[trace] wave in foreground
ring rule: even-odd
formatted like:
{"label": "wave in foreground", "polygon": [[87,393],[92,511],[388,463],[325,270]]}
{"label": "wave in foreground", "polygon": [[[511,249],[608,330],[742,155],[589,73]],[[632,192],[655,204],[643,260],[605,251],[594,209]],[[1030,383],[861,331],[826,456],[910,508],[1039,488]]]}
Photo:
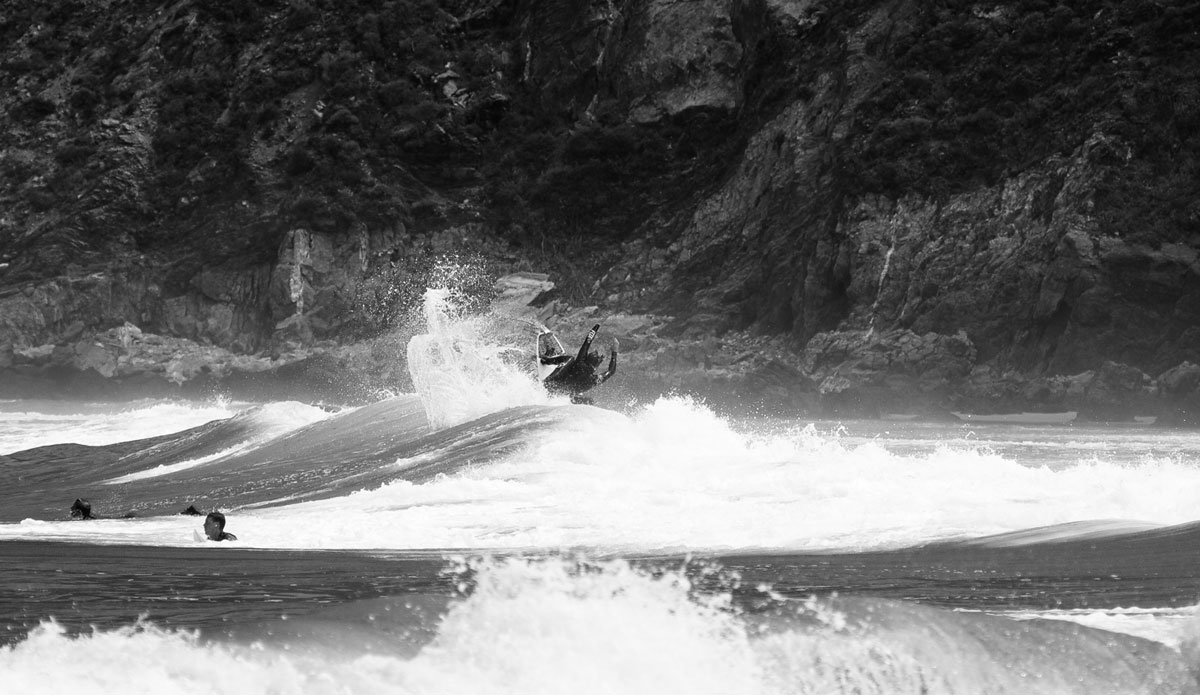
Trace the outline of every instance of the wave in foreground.
{"label": "wave in foreground", "polygon": [[957,613],[883,599],[849,597],[769,602],[753,612],[734,608],[727,593],[696,595],[688,578],[676,572],[647,573],[620,561],[581,564],[555,559],[536,561],[511,559],[477,561],[458,568],[465,595],[438,603],[420,595],[337,607],[300,619],[276,621],[235,639],[207,639],[194,632],[164,630],[148,623],[70,638],[54,623],[45,623],[15,647],[0,649],[0,669],[20,693],[53,692],[72,682],[103,692],[164,692],[178,688],[225,692],[327,693],[662,693],[973,693],[1170,695],[1194,692],[1195,681],[1181,652],[1142,639],[1055,620],[1013,621],[981,614]]}

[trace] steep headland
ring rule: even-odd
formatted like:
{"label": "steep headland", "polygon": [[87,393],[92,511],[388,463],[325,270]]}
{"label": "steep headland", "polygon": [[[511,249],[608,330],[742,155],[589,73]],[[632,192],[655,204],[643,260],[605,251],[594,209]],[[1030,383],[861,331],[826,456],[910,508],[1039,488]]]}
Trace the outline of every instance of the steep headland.
{"label": "steep headland", "polygon": [[990,5],[907,1],[727,0],[523,1],[133,0],[0,1],[0,329],[0,395],[195,392],[237,385],[260,388],[291,378],[334,399],[407,384],[398,349],[424,287],[454,266],[457,284],[482,307],[498,277],[521,271],[549,275],[531,311],[570,335],[597,316],[623,341],[627,397],[678,389],[730,406],[822,416],[1077,409],[1084,417],[1196,423],[1200,417],[1200,146],[1200,2],[1018,0]]}

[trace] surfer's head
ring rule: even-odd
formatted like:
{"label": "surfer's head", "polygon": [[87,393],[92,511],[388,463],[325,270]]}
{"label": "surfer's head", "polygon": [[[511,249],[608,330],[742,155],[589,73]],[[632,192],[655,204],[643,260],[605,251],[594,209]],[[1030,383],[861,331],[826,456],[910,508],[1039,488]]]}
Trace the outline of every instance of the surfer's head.
{"label": "surfer's head", "polygon": [[599,366],[603,360],[603,355],[596,351],[589,351],[585,357],[585,360],[588,365],[594,368]]}
{"label": "surfer's head", "polygon": [[206,536],[211,540],[219,540],[225,526],[226,522],[225,516],[219,512],[211,512],[206,517],[204,523],[204,528]]}
{"label": "surfer's head", "polygon": [[70,514],[72,518],[85,519],[90,519],[92,518],[90,502],[87,499],[77,498],[72,505],[70,509]]}

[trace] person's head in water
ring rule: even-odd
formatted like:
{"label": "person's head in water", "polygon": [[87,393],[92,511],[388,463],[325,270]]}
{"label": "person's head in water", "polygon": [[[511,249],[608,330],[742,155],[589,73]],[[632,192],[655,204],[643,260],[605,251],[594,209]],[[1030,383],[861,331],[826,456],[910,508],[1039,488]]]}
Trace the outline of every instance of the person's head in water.
{"label": "person's head in water", "polygon": [[72,505],[70,509],[70,514],[72,518],[83,519],[92,519],[91,505],[89,501],[81,498],[77,498]]}
{"label": "person's head in water", "polygon": [[204,526],[205,533],[208,539],[217,541],[224,540],[236,540],[235,536],[224,532],[226,521],[224,514],[217,512],[211,512],[205,517]]}

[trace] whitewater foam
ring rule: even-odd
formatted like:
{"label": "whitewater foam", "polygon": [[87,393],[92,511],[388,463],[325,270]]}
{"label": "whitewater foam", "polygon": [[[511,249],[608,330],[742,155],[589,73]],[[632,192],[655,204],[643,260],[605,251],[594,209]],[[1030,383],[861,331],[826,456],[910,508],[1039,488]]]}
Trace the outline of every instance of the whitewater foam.
{"label": "whitewater foam", "polygon": [[[470,424],[444,444],[437,438],[404,457],[379,461],[380,480],[399,475],[411,467],[428,466],[446,471],[419,483],[400,480],[317,501],[287,502],[304,498],[303,489],[279,488],[273,499],[281,506],[231,509],[231,529],[245,546],[294,549],[585,548],[614,553],[873,550],[904,547],[936,541],[975,538],[1105,519],[1105,528],[1148,528],[1194,521],[1194,500],[1200,496],[1200,468],[1190,456],[1145,456],[1138,445],[1102,461],[1091,448],[1077,451],[1075,463],[1047,465],[967,442],[891,447],[898,439],[864,439],[819,426],[783,427],[747,435],[699,404],[681,398],[664,398],[629,415],[587,406],[545,406],[485,417]],[[177,545],[191,543],[191,529],[150,517],[111,528],[51,521],[0,526],[0,538],[77,538],[85,542]],[[337,484],[322,461],[363,456],[357,432],[392,428],[355,411],[337,419],[319,457],[288,479],[325,489]],[[300,535],[294,531],[297,515],[323,521]],[[125,479],[170,476],[169,470],[151,469]],[[274,442],[307,430],[302,427],[276,436]],[[284,455],[305,453],[287,445],[278,450]],[[323,418],[323,410],[309,409],[306,417]],[[283,431],[306,420],[287,419]],[[286,476],[286,457],[274,465]],[[347,475],[358,476],[366,469],[350,467]],[[1071,535],[1065,526],[1049,532]],[[356,439],[339,445],[339,435]]]}
{"label": "whitewater foam", "polygon": [[[1200,470],[1188,462],[1157,460],[1145,463],[1083,461],[1067,468],[1028,466],[991,451],[940,446],[922,452],[892,453],[880,442],[847,444],[812,427],[782,435],[744,435],[702,406],[683,399],[662,399],[630,417],[597,408],[565,405],[559,424],[528,435],[516,450],[487,465],[469,465],[421,484],[399,481],[342,498],[303,503],[300,509],[257,510],[245,522],[253,525],[253,537],[266,546],[384,548],[595,548],[610,552],[887,549],[941,540],[975,537],[1089,519],[1142,520],[1142,528],[1194,520],[1193,500],[1200,494]],[[291,520],[300,510],[327,520],[322,529],[298,543],[290,531]]]}
{"label": "whitewater foam", "polygon": [[[425,693],[454,694],[663,693],[873,693],[893,695],[944,693],[1048,694],[1182,694],[1188,681],[1177,652],[1108,633],[970,615],[874,599],[814,599],[786,602],[761,615],[746,615],[732,605],[727,589],[699,594],[682,570],[649,572],[620,561],[595,562],[577,558],[463,560],[456,572],[462,592],[441,614],[425,642],[416,644],[408,611],[373,611],[365,624],[322,620],[309,621],[314,637],[328,646],[347,641],[370,646],[358,654],[334,648],[293,650],[286,642],[245,642],[162,628],[146,623],[71,637],[54,622],[45,622],[20,643],[0,649],[0,670],[16,693],[58,693],[83,683],[96,692],[168,692],[196,690],[248,693]],[[354,639],[363,630],[376,630],[374,640]]]}

